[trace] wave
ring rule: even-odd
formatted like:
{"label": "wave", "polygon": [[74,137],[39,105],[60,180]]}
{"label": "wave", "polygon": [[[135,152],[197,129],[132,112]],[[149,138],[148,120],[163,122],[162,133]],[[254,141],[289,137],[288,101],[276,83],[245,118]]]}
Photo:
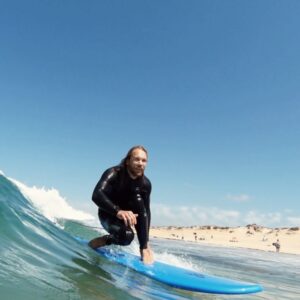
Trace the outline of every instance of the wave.
{"label": "wave", "polygon": [[[65,198],[55,189],[30,187],[14,179],[6,177],[2,171],[0,177],[0,285],[1,299],[20,299],[24,300],[45,299],[117,299],[186,299],[179,296],[169,295],[169,290],[141,276],[136,276],[135,272],[119,265],[112,264],[87,247],[75,240],[73,236],[79,236],[85,239],[91,239],[99,235],[104,230],[96,226],[90,226],[97,224],[93,216],[70,206]],[[167,262],[168,261],[175,265],[191,268],[189,262],[162,251],[155,257],[159,260]],[[138,255],[139,251],[138,243],[135,241],[125,250]]]}
{"label": "wave", "polygon": [[[72,235],[54,224],[53,220],[59,221],[59,217],[66,223],[69,219],[82,221],[91,219],[90,215],[72,208],[59,194],[55,189],[39,189],[35,187],[31,188],[15,180],[7,178],[2,171],[0,177],[0,285],[1,299],[56,299],[116,299],[120,298],[132,299],[131,294],[117,286],[112,272],[104,271],[110,265],[104,260],[95,256],[92,251],[83,246],[79,245]],[[88,228],[90,236],[97,234]]]}
{"label": "wave", "polygon": [[[24,300],[41,299],[53,299],[68,300],[87,299],[91,300],[104,299],[215,299],[215,296],[184,292],[157,283],[146,277],[141,276],[127,268],[109,262],[75,240],[73,236],[79,236],[85,239],[90,239],[98,235],[101,229],[88,225],[92,220],[90,215],[72,208],[56,189],[31,188],[16,180],[7,177],[0,171],[0,289],[1,299],[20,299]],[[266,292],[251,296],[251,299],[274,299],[278,294],[280,298],[291,299],[299,298],[300,294],[298,285],[299,279],[299,258],[292,256],[280,256],[281,260],[275,253],[263,253],[238,249],[226,249],[166,240],[154,240],[150,242],[155,250],[155,258],[164,262],[217,275],[248,281],[259,282],[266,287]],[[137,243],[132,243],[126,250],[136,254],[139,250]],[[218,299],[230,299],[225,296],[218,296]],[[245,297],[235,296],[237,300]],[[276,268],[273,267],[276,259]],[[277,291],[280,285],[282,290]]]}

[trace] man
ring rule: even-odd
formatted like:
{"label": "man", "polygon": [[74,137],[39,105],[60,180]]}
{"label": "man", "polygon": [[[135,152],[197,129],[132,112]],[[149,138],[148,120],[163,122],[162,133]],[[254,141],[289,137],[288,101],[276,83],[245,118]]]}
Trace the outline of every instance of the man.
{"label": "man", "polygon": [[134,233],[132,228],[135,227],[140,247],[141,258],[145,264],[149,264],[153,263],[153,253],[149,246],[149,234],[151,214],[150,209],[150,203],[151,183],[144,173],[147,164],[148,156],[147,150],[142,146],[134,146],[129,151],[120,164],[105,171],[97,184],[94,190],[92,197],[93,202],[99,207],[98,214],[101,223],[109,234],[92,240],[88,244],[95,249],[103,246],[112,244],[123,245],[129,245],[134,238]]}
{"label": "man", "polygon": [[280,242],[278,238],[277,241],[271,244],[274,246],[275,246],[276,250],[276,252],[279,252],[280,250]]}

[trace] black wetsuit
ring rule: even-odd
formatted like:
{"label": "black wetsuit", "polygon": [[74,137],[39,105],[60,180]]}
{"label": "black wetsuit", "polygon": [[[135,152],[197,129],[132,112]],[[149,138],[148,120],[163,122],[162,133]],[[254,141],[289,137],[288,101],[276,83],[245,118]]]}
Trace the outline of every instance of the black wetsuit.
{"label": "black wetsuit", "polygon": [[146,249],[149,238],[149,232],[151,216],[150,209],[150,204],[151,182],[146,176],[138,177],[137,179],[133,179],[130,177],[126,168],[120,166],[116,166],[105,171],[96,186],[93,193],[92,199],[99,208],[98,213],[102,225],[110,234],[108,237],[106,244],[130,245],[134,237],[134,234],[131,227],[125,225],[124,221],[117,218],[116,215],[119,210],[129,210],[138,215],[135,227],[140,245],[140,249]]}

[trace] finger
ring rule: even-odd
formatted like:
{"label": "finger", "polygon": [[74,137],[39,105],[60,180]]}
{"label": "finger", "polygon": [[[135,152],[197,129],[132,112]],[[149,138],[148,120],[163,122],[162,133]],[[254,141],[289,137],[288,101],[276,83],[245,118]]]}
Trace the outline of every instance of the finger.
{"label": "finger", "polygon": [[134,215],[132,215],[131,218],[131,226],[135,225],[136,223],[136,219]]}
{"label": "finger", "polygon": [[136,219],[135,215],[131,212],[129,212],[127,218],[128,216],[129,223],[130,221],[130,226],[134,226],[132,225],[136,224]]}
{"label": "finger", "polygon": [[122,217],[124,222],[126,226],[128,226],[128,222],[126,217],[124,214]]}
{"label": "finger", "polygon": [[126,218],[127,225],[132,226],[133,224],[133,220],[129,212],[128,215],[127,213],[125,218]]}
{"label": "finger", "polygon": [[130,216],[130,220],[131,226],[132,226],[136,224],[136,220],[134,216],[132,215]]}
{"label": "finger", "polygon": [[138,214],[132,214],[132,216],[135,220],[136,218],[137,220]]}

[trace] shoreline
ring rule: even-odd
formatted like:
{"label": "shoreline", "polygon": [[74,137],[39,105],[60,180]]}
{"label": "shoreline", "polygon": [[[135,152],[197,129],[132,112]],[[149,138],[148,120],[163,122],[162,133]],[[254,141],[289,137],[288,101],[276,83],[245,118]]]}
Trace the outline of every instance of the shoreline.
{"label": "shoreline", "polygon": [[[199,244],[213,245],[226,247],[241,248],[271,252],[277,252],[291,254],[300,255],[300,227],[269,228],[252,224],[252,225],[233,227],[224,227],[211,225],[203,226],[180,227],[178,226],[154,226],[150,228],[150,238],[159,238],[192,242]],[[278,249],[278,243],[280,247]]]}

